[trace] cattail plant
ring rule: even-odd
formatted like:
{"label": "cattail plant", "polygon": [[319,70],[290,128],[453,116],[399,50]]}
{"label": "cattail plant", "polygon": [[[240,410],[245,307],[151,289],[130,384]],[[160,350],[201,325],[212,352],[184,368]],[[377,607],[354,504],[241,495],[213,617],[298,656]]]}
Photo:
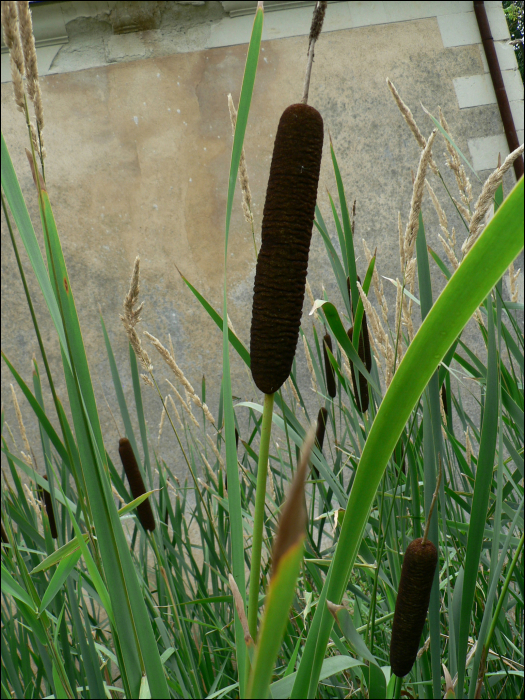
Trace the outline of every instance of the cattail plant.
{"label": "cattail plant", "polygon": [[[41,487],[38,487],[38,493],[40,498],[44,503],[49,522],[50,530],[53,540],[58,538],[55,516],[53,508],[51,496],[49,492]],[[42,477],[47,481],[48,479],[47,474]]]}
{"label": "cattail plant", "polygon": [[[126,437],[119,440],[119,454],[129,483],[133,498],[134,500],[147,492],[130,442]],[[136,509],[138,518],[145,530],[151,531],[155,530],[155,521],[149,499],[145,499]]]}
{"label": "cattail plant", "polygon": [[282,114],[276,134],[262,222],[261,246],[258,257],[255,276],[250,341],[251,371],[255,384],[265,395],[258,469],[254,523],[248,616],[251,636],[256,639],[261,550],[268,455],[274,394],[289,377],[297,345],[305,290],[309,250],[315,211],[323,143],[323,119],[317,110],[307,104],[315,42],[320,34],[327,2],[318,2],[315,9],[310,34],[305,84],[301,103],[290,105]]}
{"label": "cattail plant", "polygon": [[323,347],[327,389],[328,395],[332,398],[336,398],[336,386],[334,370],[330,361],[327,350],[329,350],[333,354],[332,340],[330,334],[325,334],[323,341]]}
{"label": "cattail plant", "polygon": [[438,495],[442,472],[440,467],[436,488],[433,496],[423,537],[413,540],[408,546],[404,557],[394,616],[390,649],[390,662],[393,673],[400,678],[409,673],[416,659],[429,605],[431,591],[438,559],[438,553],[436,547],[428,538],[428,533],[435,503]]}

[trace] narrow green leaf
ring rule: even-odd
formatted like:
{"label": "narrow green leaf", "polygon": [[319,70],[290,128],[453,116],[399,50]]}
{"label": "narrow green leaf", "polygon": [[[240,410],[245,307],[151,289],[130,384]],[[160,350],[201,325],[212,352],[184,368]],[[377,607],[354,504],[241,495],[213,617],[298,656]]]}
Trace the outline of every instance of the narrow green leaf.
{"label": "narrow green leaf", "polygon": [[463,685],[471,616],[483,539],[483,533],[486,519],[496,451],[498,428],[498,394],[499,386],[497,349],[491,298],[489,297],[487,381],[484,412],[475,483],[464,568],[465,572],[464,576],[458,644],[458,682],[456,688],[457,698],[463,698]]}
{"label": "narrow green leaf", "polygon": [[290,607],[292,603],[303,554],[303,537],[281,557],[278,569],[273,577],[266,595],[265,611],[259,636],[259,641],[255,651],[253,671],[248,690],[247,698],[267,698],[274,666],[288,619]]}
{"label": "narrow green leaf", "polygon": [[[229,233],[234,194],[255,79],[261,43],[264,13],[262,6],[258,6],[255,16],[249,45],[240,97],[232,151],[228,191],[225,228],[223,306],[223,373],[222,384],[225,427],[226,459],[228,482],[228,494],[232,558],[232,575],[244,600],[246,596],[243,528],[242,519],[240,488],[238,473],[230,367],[229,346],[230,339],[227,321],[227,274]],[[244,698],[247,672],[246,646],[242,625],[235,611],[235,634],[240,696]]]}
{"label": "narrow green leaf", "polygon": [[78,561],[81,555],[81,551],[76,551],[62,559],[46,589],[39,608],[39,615],[46,609],[57,594]]}
{"label": "narrow green leaf", "polygon": [[357,273],[355,261],[355,254],[353,242],[353,238],[344,188],[334,149],[330,139],[330,147],[332,159],[337,185],[343,223],[345,244],[344,253],[347,263],[347,268],[350,279],[352,302],[353,309],[357,311],[357,306],[359,299],[359,294],[357,286]]}

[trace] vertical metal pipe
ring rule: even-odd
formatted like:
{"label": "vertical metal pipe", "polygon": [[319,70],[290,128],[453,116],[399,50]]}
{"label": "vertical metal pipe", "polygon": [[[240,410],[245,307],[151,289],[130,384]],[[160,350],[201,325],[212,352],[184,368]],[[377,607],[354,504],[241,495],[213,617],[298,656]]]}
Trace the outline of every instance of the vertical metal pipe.
{"label": "vertical metal pipe", "polygon": [[[508,145],[511,152],[520,146],[508,98],[504,84],[488,19],[484,1],[474,0],[474,9],[494,88],[500,112]],[[514,169],[517,180],[524,174],[524,164],[523,157],[519,156],[514,162]]]}

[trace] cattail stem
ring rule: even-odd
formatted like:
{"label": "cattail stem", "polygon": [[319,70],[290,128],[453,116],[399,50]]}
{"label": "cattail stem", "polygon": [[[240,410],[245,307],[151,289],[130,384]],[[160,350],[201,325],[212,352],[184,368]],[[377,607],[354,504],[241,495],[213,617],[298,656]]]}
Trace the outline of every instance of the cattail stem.
{"label": "cattail stem", "polygon": [[274,394],[265,394],[259,454],[253,532],[248,611],[248,619],[250,635],[255,642],[257,638],[258,603],[260,584],[260,576],[262,544],[268,463],[269,447],[271,432],[274,398]]}
{"label": "cattail stem", "polygon": [[395,679],[395,684],[393,693],[392,698],[396,700],[400,698],[401,698],[402,678],[403,677],[396,676]]}
{"label": "cattail stem", "polygon": [[309,41],[308,55],[302,101],[303,104],[307,104],[308,100],[309,89],[311,73],[313,63],[315,43],[321,31],[326,9],[327,1],[321,1],[316,3],[310,32]]}

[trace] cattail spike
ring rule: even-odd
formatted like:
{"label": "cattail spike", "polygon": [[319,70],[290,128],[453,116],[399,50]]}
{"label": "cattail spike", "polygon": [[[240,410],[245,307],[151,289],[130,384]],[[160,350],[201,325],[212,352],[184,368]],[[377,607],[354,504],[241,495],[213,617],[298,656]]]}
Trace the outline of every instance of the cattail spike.
{"label": "cattail spike", "polygon": [[411,542],[405,553],[395,610],[390,648],[390,662],[393,673],[400,677],[407,675],[412,668],[417,656],[420,641],[428,610],[431,591],[438,559],[438,555],[435,545],[429,540],[423,543],[423,538],[417,538]]}
{"label": "cattail spike", "polygon": [[[130,442],[126,437],[119,440],[119,454],[129,483],[133,498],[134,500],[147,492]],[[150,503],[148,498],[139,505],[136,510],[138,518],[145,530],[154,531],[156,525]]]}
{"label": "cattail spike", "polygon": [[[44,501],[45,507],[49,522],[50,530],[53,539],[57,539],[58,536],[55,517],[50,493],[46,490],[39,486],[38,488],[38,492],[40,499]],[[47,474],[42,477],[48,482]]]}
{"label": "cattail spike", "polygon": [[323,339],[324,341],[323,345],[326,379],[326,383],[328,395],[332,398],[336,398],[336,385],[334,371],[333,367],[328,356],[327,349],[333,354],[332,340],[330,335],[326,334]]}
{"label": "cattail spike", "polygon": [[445,382],[443,382],[441,390],[441,397],[444,411],[446,416],[448,416],[447,395]]}
{"label": "cattail spike", "polygon": [[323,143],[323,120],[317,110],[305,104],[295,104],[287,108],[282,114],[275,141],[262,224],[262,243],[258,258],[255,279],[250,344],[252,376],[258,388],[267,395],[277,391],[289,376],[296,349],[302,313],[311,236],[315,209]]}
{"label": "cattail spike", "polygon": [[[322,452],[326,428],[328,416],[328,412],[326,408],[322,407],[319,411],[318,415],[316,433],[316,438],[315,443],[320,452]],[[317,480],[319,477],[319,472],[317,467],[313,466],[313,471]]]}

